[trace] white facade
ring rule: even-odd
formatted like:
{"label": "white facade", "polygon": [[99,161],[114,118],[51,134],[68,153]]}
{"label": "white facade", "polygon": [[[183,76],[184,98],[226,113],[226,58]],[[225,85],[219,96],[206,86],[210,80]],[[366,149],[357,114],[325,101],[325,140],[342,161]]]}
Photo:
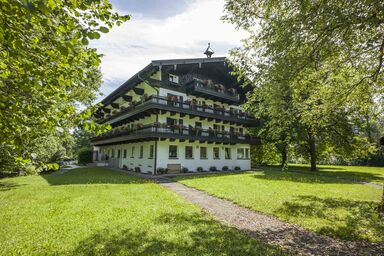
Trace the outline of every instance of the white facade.
{"label": "white facade", "polygon": [[[199,166],[207,171],[212,167],[216,167],[219,171],[225,166],[232,170],[239,166],[243,170],[247,170],[251,169],[249,156],[251,147],[247,144],[225,145],[221,144],[193,142],[175,140],[171,141],[167,139],[162,141],[154,141],[116,145],[97,147],[99,153],[98,160],[105,161],[105,155],[108,155],[108,163],[119,168],[126,168],[135,170],[135,167],[139,167],[141,172],[155,174],[156,168],[167,168],[171,165],[179,165],[187,169],[191,172],[195,172]],[[177,146],[177,153],[176,157],[170,157],[170,146]],[[187,146],[192,148],[192,157],[186,155]],[[214,148],[218,154],[218,159],[214,154]],[[151,155],[151,146],[154,152]]]}
{"label": "white facade", "polygon": [[[101,110],[102,123],[108,123],[113,126],[113,130],[93,139],[94,151],[94,160],[116,167],[148,173],[156,174],[159,168],[175,169],[194,172],[200,169],[207,171],[214,167],[218,170],[227,169],[232,170],[236,169],[247,170],[251,168],[250,155],[250,144],[254,143],[248,133],[246,126],[253,126],[245,119],[248,118],[238,105],[240,98],[237,89],[241,90],[237,83],[216,70],[221,70],[228,74],[229,70],[225,64],[225,58],[215,59],[198,59],[154,61],[140,75],[136,75],[126,82],[126,88],[119,88],[102,102],[104,105]],[[206,65],[209,71],[206,75],[200,72]],[[183,65],[191,65],[182,72],[179,68]],[[215,62],[215,72],[208,67]]]}

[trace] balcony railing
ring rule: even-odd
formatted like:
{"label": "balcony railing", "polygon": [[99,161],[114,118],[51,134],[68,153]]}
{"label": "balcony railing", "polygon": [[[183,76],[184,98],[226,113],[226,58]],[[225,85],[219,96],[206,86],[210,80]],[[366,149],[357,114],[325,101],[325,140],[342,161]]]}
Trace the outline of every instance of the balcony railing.
{"label": "balcony railing", "polygon": [[203,80],[198,79],[194,79],[186,85],[191,93],[199,95],[204,94],[204,95],[214,99],[223,100],[230,102],[237,103],[239,100],[239,95],[235,89],[231,88],[229,88],[229,89],[224,86],[220,84],[205,84],[204,85]]}
{"label": "balcony railing", "polygon": [[247,123],[247,121],[255,123],[256,121],[254,117],[247,112],[239,111],[234,109],[228,110],[221,108],[215,108],[211,106],[205,105],[200,105],[192,101],[186,101],[182,102],[175,98],[175,100],[172,100],[165,97],[157,96],[150,96],[145,100],[135,103],[131,106],[120,110],[120,111],[105,118],[99,119],[100,122],[105,122],[114,119],[118,118],[120,120],[127,117],[131,112],[131,115],[138,113],[138,110],[145,108],[151,108],[151,106],[154,108],[158,108],[187,114],[200,115],[210,118],[212,118],[235,122]]}
{"label": "balcony railing", "polygon": [[169,125],[156,123],[154,124],[150,124],[134,128],[116,128],[99,136],[93,138],[92,141],[95,144],[112,143],[122,141],[153,138],[160,138],[181,139],[205,141],[233,144],[239,143],[248,144],[256,144],[260,141],[255,137],[238,133],[226,131],[217,131],[213,129],[203,129],[199,127],[190,127],[175,125]]}

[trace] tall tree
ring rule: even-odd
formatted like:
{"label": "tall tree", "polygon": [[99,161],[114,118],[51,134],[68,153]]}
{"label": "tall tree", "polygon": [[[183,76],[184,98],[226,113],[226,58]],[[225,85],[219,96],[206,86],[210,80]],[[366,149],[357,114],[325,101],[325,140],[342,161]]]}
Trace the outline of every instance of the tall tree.
{"label": "tall tree", "polygon": [[83,1],[64,0],[60,1],[26,1],[16,0],[12,1],[0,0],[0,129],[0,155],[6,157],[8,162],[27,163],[33,158],[30,151],[25,150],[29,144],[33,144],[35,140],[47,134],[51,134],[55,131],[60,133],[65,129],[80,123],[92,113],[91,109],[80,113],[77,111],[79,104],[90,106],[98,91],[101,81],[99,67],[101,55],[97,53],[95,49],[88,47],[89,39],[96,39],[100,38],[100,32],[105,33],[112,27],[128,20],[130,16],[124,16],[111,12],[112,8],[111,4],[106,0]]}
{"label": "tall tree", "polygon": [[[264,97],[259,88],[266,88],[286,83],[292,96],[292,109],[289,113],[296,124],[294,129],[288,131],[292,135],[297,134],[297,143],[304,145],[311,159],[311,168],[315,171],[319,144],[326,142],[330,144],[337,138],[335,146],[350,149],[349,143],[361,135],[355,132],[357,124],[351,123],[351,116],[361,115],[365,107],[376,103],[371,100],[383,95],[383,79],[384,31],[384,2],[356,0],[316,1],[296,1],[285,0],[281,1],[265,0],[252,1],[244,0],[227,0],[224,19],[249,32],[249,38],[245,40],[242,48],[234,50],[231,55],[238,74],[250,77],[256,88],[250,98]],[[271,97],[278,98],[283,94],[278,92]],[[277,111],[280,106],[275,106]]]}

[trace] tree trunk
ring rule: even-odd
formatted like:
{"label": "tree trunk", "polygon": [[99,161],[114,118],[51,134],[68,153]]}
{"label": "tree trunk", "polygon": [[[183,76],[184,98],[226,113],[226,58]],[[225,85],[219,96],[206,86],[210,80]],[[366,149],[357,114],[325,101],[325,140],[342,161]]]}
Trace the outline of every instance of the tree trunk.
{"label": "tree trunk", "polygon": [[378,208],[379,212],[383,218],[384,216],[384,182],[383,184],[383,188],[382,192],[383,190],[381,202]]}
{"label": "tree trunk", "polygon": [[285,144],[281,146],[281,166],[283,171],[286,170],[287,166],[287,144],[286,146]]}
{"label": "tree trunk", "polygon": [[316,144],[316,140],[312,133],[310,131],[309,134],[309,142],[308,140],[309,145],[310,157],[311,171],[315,171],[317,170],[316,165],[317,159]]}

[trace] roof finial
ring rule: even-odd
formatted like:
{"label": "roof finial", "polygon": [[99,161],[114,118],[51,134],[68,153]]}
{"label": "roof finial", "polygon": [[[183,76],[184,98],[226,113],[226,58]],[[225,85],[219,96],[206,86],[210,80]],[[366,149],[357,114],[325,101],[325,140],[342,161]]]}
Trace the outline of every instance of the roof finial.
{"label": "roof finial", "polygon": [[215,52],[211,49],[210,44],[209,42],[208,45],[208,46],[204,53],[207,57],[207,58],[211,58],[211,57],[214,53]]}

